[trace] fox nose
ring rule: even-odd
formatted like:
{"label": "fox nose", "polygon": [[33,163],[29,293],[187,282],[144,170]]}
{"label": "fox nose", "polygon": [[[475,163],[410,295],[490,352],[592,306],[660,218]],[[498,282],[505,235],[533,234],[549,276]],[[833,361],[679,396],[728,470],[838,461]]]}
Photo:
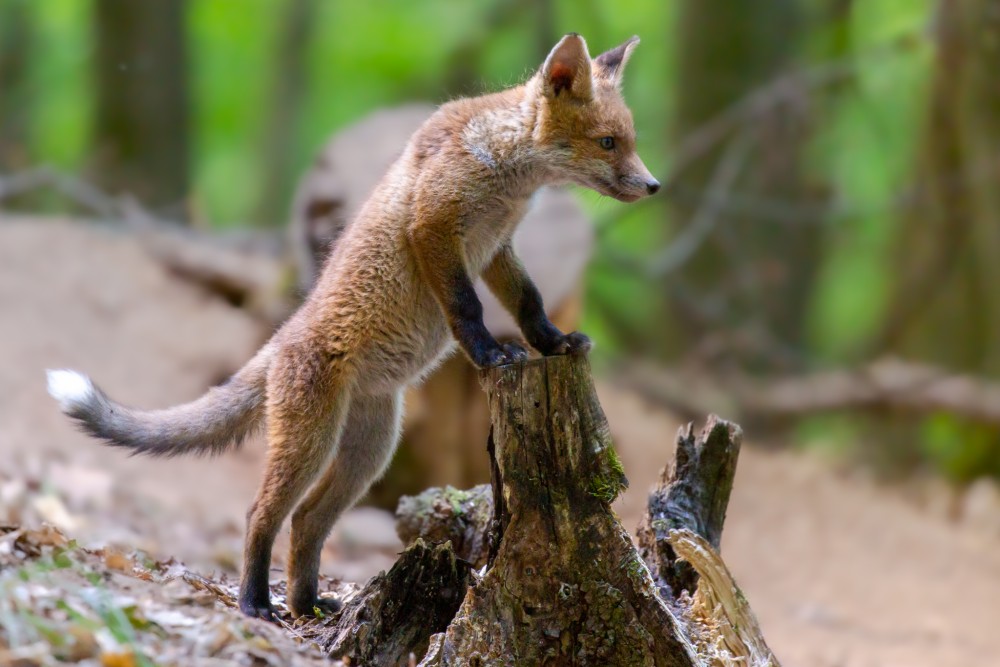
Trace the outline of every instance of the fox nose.
{"label": "fox nose", "polygon": [[661,185],[656,179],[652,179],[646,183],[646,187],[647,191],[650,195],[654,194],[659,191]]}

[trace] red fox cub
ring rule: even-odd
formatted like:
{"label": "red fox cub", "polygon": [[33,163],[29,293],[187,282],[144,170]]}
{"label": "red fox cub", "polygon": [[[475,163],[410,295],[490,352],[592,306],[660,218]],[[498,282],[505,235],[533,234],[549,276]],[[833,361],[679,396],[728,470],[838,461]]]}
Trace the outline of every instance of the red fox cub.
{"label": "red fox cub", "polygon": [[275,619],[267,585],[272,546],[283,520],[291,512],[288,603],[294,616],[313,614],[314,606],[334,611],[338,603],[316,598],[321,546],[337,518],[381,475],[392,455],[399,435],[402,389],[425,375],[457,343],[479,368],[522,361],[528,354],[519,344],[500,344],[484,326],[482,306],[474,291],[473,276],[480,276],[517,320],[526,342],[543,355],[585,353],[592,345],[586,335],[560,332],[546,317],[539,293],[512,250],[510,239],[534,192],[545,184],[575,183],[627,203],[656,192],[660,187],[636,153],[633,120],[620,92],[623,69],[639,39],[635,37],[592,60],[583,37],[569,33],[553,49],[538,72],[523,85],[494,94],[446,103],[416,132],[332,250],[316,286],[301,307],[238,373],[194,402],[162,410],[137,411],[115,403],[85,376],[69,370],[48,371],[48,387],[62,409],[93,435],[115,445],[153,456],[222,452],[237,445],[262,422],[267,424],[268,455],[262,484],[248,512],[239,606],[247,616]]}

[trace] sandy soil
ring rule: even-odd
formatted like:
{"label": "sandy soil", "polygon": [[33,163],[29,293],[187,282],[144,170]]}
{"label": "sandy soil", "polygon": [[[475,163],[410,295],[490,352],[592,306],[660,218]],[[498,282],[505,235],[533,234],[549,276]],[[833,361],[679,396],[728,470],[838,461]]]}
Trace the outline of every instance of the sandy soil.
{"label": "sandy soil", "polygon": [[[131,241],[108,230],[55,221],[0,219],[0,520],[52,520],[87,542],[139,547],[161,557],[174,555],[195,567],[232,571],[237,565],[243,516],[257,482],[262,443],[252,441],[242,452],[214,460],[185,459],[161,461],[128,458],[75,432],[44,393],[44,368],[68,366],[91,373],[108,392],[133,405],[154,407],[190,399],[243,363],[260,341],[262,333],[242,312],[178,283]],[[999,664],[1000,644],[1000,540],[995,533],[955,525],[938,515],[921,511],[897,494],[810,456],[744,446],[723,542],[723,554],[759,617],[766,637],[785,667],[989,666]],[[671,454],[677,420],[606,383],[600,393],[632,486],[617,507],[628,528],[637,525],[648,489]],[[363,509],[344,520],[326,549],[326,572],[359,581],[387,565],[398,548],[387,514]]]}

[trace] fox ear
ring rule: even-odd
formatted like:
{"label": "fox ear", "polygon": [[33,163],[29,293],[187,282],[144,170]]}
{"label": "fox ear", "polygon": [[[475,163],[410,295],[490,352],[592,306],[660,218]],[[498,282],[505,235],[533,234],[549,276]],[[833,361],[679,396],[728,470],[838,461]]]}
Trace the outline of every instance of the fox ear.
{"label": "fox ear", "polygon": [[593,88],[591,61],[584,38],[577,33],[569,33],[552,50],[543,65],[541,71],[543,89],[546,95],[555,98],[564,93],[568,96],[583,100],[591,100]]}
{"label": "fox ear", "polygon": [[611,82],[616,85],[620,85],[625,66],[633,51],[640,41],[638,36],[634,36],[622,44],[601,54],[594,60],[595,68],[595,76]]}

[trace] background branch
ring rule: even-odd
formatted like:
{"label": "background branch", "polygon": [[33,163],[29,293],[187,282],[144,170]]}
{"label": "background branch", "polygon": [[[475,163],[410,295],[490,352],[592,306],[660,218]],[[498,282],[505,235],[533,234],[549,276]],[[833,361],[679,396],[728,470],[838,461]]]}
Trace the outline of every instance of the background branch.
{"label": "background branch", "polygon": [[670,372],[643,364],[632,364],[620,373],[619,380],[652,400],[689,415],[713,412],[770,418],[801,417],[837,411],[894,411],[922,415],[947,412],[968,420],[992,426],[1000,426],[1000,384],[981,377],[951,373],[939,367],[890,359],[883,359],[855,369],[825,371],[807,375],[770,378],[756,378],[736,373],[712,378],[701,372]]}

